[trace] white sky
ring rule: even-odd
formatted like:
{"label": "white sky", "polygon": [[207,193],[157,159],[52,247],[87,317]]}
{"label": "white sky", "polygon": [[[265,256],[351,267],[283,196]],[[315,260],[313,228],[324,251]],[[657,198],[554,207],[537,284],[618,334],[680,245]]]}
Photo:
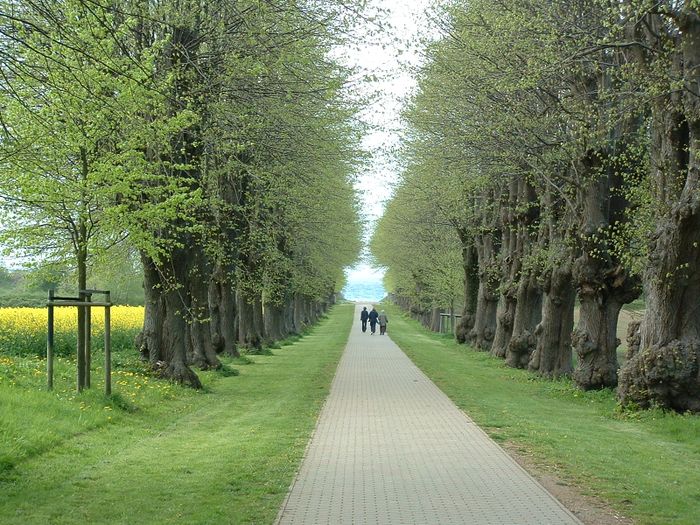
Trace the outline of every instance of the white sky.
{"label": "white sky", "polygon": [[[418,45],[415,36],[427,25],[425,10],[434,0],[410,0],[406,1],[372,0],[371,5],[387,11],[381,20],[387,22],[388,30],[383,36],[370,36],[356,48],[348,49],[344,57],[348,63],[376,76],[378,80],[362,88],[377,94],[376,102],[367,108],[363,118],[374,127],[365,137],[363,145],[373,156],[368,170],[358,175],[357,184],[362,200],[363,218],[368,221],[369,229],[382,214],[385,202],[390,198],[393,184],[398,178],[398,169],[391,156],[391,150],[399,144],[401,123],[400,118],[401,107],[417,84],[409,69],[419,63]],[[381,280],[384,271],[371,268],[366,261],[362,261],[357,266],[346,271],[349,282],[368,279]]]}

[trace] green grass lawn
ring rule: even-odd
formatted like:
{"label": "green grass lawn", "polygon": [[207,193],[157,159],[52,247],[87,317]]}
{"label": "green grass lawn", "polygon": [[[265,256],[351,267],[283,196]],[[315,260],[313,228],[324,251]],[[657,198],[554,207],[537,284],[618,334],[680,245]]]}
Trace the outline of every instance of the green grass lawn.
{"label": "green grass lawn", "polygon": [[551,381],[541,379],[525,371],[507,368],[501,360],[457,344],[451,337],[427,332],[416,322],[401,315],[395,307],[388,305],[391,337],[436,384],[496,440],[516,447],[533,458],[539,466],[582,488],[585,493],[595,495],[609,501],[614,507],[640,524],[656,524],[697,525],[700,521],[700,417],[655,411],[631,413],[619,412],[613,391],[585,392],[577,390],[569,380]]}
{"label": "green grass lawn", "polygon": [[135,361],[118,370],[114,396],[108,399],[99,393],[99,381],[91,391],[78,395],[71,392],[72,363],[64,360],[58,368],[58,388],[52,393],[40,391],[41,361],[28,359],[4,363],[13,376],[0,382],[0,520],[3,524],[140,523],[263,524],[272,523],[295,473],[325,397],[350,330],[354,305],[337,305],[321,323],[301,339],[264,355],[226,361],[225,371],[199,373],[206,388],[200,392],[180,388],[148,377]]}

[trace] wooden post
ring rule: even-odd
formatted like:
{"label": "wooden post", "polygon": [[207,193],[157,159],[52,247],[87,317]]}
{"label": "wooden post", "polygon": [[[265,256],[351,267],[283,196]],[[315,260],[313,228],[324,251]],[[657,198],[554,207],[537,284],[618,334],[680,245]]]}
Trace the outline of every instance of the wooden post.
{"label": "wooden post", "polygon": [[104,339],[105,353],[104,357],[105,363],[105,393],[107,396],[111,395],[111,306],[109,305],[111,302],[110,292],[105,292],[105,303],[109,304],[105,306],[104,331]]}
{"label": "wooden post", "polygon": [[[84,344],[85,360],[84,384],[86,388],[91,388],[91,306],[85,306],[85,316],[84,320],[85,326]],[[91,300],[92,293],[85,293],[85,300],[88,304]]]}
{"label": "wooden post", "polygon": [[54,290],[52,289],[48,291],[48,318],[47,341],[47,387],[49,391],[53,389],[54,342],[54,308],[53,304]]}
{"label": "wooden post", "polygon": [[80,290],[78,297],[78,323],[77,346],[77,391],[81,393],[85,385],[85,309],[82,303],[85,301],[85,294]]}

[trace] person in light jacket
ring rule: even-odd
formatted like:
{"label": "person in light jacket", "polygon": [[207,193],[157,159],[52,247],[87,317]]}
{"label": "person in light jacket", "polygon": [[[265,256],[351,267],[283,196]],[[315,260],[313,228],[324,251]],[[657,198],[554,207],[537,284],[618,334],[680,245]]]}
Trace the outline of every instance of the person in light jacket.
{"label": "person in light jacket", "polygon": [[379,313],[378,317],[378,321],[380,328],[380,335],[384,335],[386,332],[386,330],[388,322],[388,318],[384,310],[383,310]]}

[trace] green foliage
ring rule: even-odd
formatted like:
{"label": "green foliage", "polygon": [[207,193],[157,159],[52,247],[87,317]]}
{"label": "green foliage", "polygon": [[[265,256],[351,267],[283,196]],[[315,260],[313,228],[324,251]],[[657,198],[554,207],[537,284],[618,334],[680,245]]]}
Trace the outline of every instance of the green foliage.
{"label": "green foliage", "polygon": [[21,271],[11,271],[0,267],[0,307],[23,307],[38,306],[42,305],[46,302],[47,294],[46,290],[54,284],[48,280],[42,279],[40,283],[31,275]]}
{"label": "green foliage", "polygon": [[425,306],[450,306],[459,295],[463,277],[461,270],[461,244],[454,227],[448,223],[442,214],[437,213],[435,203],[440,201],[440,195],[421,193],[420,188],[407,182],[396,190],[394,197],[387,205],[385,212],[378,224],[371,241],[372,252],[378,263],[388,267],[384,285],[391,291],[413,299]]}
{"label": "green foliage", "polygon": [[114,246],[125,242],[159,264],[166,264],[173,250],[200,244],[212,260],[221,262],[244,293],[264,293],[273,302],[295,292],[319,299],[339,288],[343,267],[353,262],[359,251],[359,228],[350,159],[361,157],[354,117],[359,107],[349,99],[345,88],[351,72],[329,58],[331,50],[351,35],[353,6],[273,4],[243,1],[219,5],[197,2],[132,3],[128,0],[98,4],[81,0],[22,6],[9,0],[0,4],[12,17],[0,17],[4,34],[0,102],[3,112],[0,164],[0,209],[4,212],[1,242],[8,251],[26,256],[37,265],[56,264],[90,269],[93,278],[104,277],[100,261],[115,259]]}
{"label": "green foliage", "polygon": [[[632,275],[642,275],[646,262],[648,238],[654,226],[648,175],[650,167],[648,117],[645,104],[635,104],[640,88],[629,81],[631,54],[613,44],[622,38],[619,6],[595,2],[539,2],[528,0],[509,2],[477,0],[446,2],[432,9],[433,23],[424,46],[425,60],[417,70],[418,86],[403,114],[409,129],[398,159],[403,170],[400,184],[378,228],[373,248],[379,261],[386,266],[394,288],[424,304],[446,304],[443,289],[431,284],[436,265],[457,278],[458,247],[482,243],[484,237],[492,238],[496,259],[481,258],[479,279],[511,287],[524,271],[545,277],[553,267],[571,263],[582,251],[602,264],[623,265]],[[414,246],[394,244],[390,250],[389,231],[397,230],[402,237],[417,241]],[[525,227],[529,242],[518,241],[517,255],[506,238],[521,235],[519,227]],[[533,195],[512,191],[525,183]],[[520,266],[512,276],[508,270],[514,258]],[[452,237],[439,232],[453,228]]]}
{"label": "green foliage", "polygon": [[[116,37],[134,28],[135,18],[119,19],[107,5],[96,9],[79,0],[73,0],[42,9],[32,4],[24,6],[9,1],[3,10],[15,16],[2,19],[3,31],[13,38],[4,42],[3,81],[0,87],[0,104],[4,108],[1,144],[3,152],[0,168],[0,209],[3,225],[0,241],[7,250],[17,255],[28,256],[34,264],[45,265],[50,263],[82,269],[91,255],[98,255],[122,239],[124,230],[131,230],[124,221],[114,223],[124,202],[136,189],[141,196],[146,192],[145,149],[162,150],[162,142],[145,139],[150,128],[170,129],[174,132],[189,124],[186,114],[145,116],[144,107],[156,107],[160,104],[147,55],[139,65],[123,53],[122,43]],[[138,180],[139,189],[129,186]],[[157,215],[148,219],[156,223]]]}

